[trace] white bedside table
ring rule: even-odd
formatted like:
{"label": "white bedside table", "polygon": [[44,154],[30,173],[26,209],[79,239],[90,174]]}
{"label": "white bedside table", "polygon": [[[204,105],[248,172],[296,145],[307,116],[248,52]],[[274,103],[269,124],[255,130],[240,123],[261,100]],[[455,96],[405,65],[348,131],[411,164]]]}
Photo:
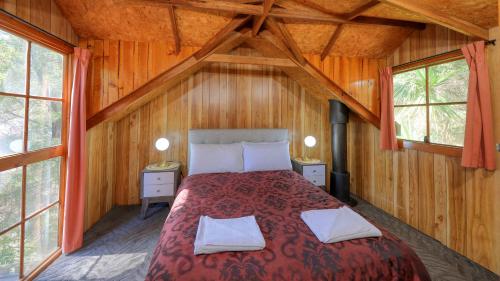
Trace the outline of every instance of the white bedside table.
{"label": "white bedside table", "polygon": [[176,195],[177,188],[180,182],[180,165],[170,169],[162,169],[148,170],[146,169],[141,172],[141,194],[140,194],[142,201],[141,214],[141,218],[144,219],[146,215],[149,204],[156,203],[169,203],[169,207],[171,207]]}
{"label": "white bedside table", "polygon": [[326,191],[326,163],[322,162],[316,163],[306,163],[298,161],[294,159],[292,161],[293,170],[298,173],[302,175],[309,181],[315,185]]}

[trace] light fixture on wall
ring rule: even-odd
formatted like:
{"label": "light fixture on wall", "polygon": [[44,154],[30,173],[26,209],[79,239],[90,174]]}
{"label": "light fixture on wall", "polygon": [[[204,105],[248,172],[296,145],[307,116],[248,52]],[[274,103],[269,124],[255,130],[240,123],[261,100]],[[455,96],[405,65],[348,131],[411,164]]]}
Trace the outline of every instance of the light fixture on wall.
{"label": "light fixture on wall", "polygon": [[304,140],[304,143],[306,147],[305,151],[304,155],[305,154],[304,158],[297,158],[296,160],[300,162],[311,164],[312,163],[318,163],[321,161],[318,159],[309,158],[310,150],[314,147],[316,146],[317,142],[316,138],[313,136],[306,136]]}
{"label": "light fixture on wall", "polygon": [[[174,168],[179,164],[176,162],[163,160],[162,162],[154,164],[148,166],[147,169],[153,170],[166,169],[170,169]],[[155,147],[158,151],[163,152],[167,150],[170,146],[170,141],[166,138],[162,137],[157,139],[155,143]]]}

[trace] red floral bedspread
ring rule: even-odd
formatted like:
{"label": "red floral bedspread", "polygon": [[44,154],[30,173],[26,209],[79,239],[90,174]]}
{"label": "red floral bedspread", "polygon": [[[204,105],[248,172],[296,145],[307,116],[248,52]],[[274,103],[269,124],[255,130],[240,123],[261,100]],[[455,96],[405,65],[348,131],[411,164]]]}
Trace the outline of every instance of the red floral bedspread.
{"label": "red floral bedspread", "polygon": [[[274,171],[234,174],[207,174],[190,176],[184,180],[163,228],[159,242],[153,254],[146,280],[322,280],[430,280],[428,273],[416,254],[398,238],[383,229],[383,237],[360,239],[330,244],[324,244],[319,241],[300,218],[301,211],[313,209],[336,208],[343,205],[333,197],[311,184],[300,175],[291,171]],[[247,252],[230,252],[206,255],[194,256],[193,247],[200,215],[206,215],[216,218],[226,218],[255,215],[266,242],[266,247],[263,251]]]}

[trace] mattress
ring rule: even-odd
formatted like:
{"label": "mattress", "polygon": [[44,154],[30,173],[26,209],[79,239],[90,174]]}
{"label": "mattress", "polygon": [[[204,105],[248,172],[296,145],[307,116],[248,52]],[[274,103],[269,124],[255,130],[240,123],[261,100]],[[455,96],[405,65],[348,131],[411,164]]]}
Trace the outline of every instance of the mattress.
{"label": "mattress", "polygon": [[[314,235],[300,217],[300,212],[313,209],[336,208],[344,205],[322,190],[313,185],[300,175],[291,171],[271,171],[265,172],[208,174],[194,175],[184,179],[162,230],[160,238],[152,257],[146,280],[416,280],[431,280],[418,256],[406,244],[383,228],[377,226],[383,233],[383,237],[358,239],[330,244],[322,244]],[[207,215],[214,218],[231,218],[251,215],[255,215],[266,242],[266,247],[263,251],[245,252],[231,252],[194,256],[193,247],[200,215]]]}

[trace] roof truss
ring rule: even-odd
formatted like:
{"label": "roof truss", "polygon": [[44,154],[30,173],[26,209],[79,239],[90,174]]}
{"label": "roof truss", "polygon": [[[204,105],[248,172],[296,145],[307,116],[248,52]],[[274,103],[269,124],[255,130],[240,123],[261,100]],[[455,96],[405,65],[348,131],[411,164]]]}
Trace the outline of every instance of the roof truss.
{"label": "roof truss", "polygon": [[[188,58],[157,76],[128,95],[105,108],[96,114],[87,118],[87,130],[104,121],[120,119],[153,99],[183,79],[188,77],[206,65],[211,62],[238,63],[271,65],[276,66],[322,100],[337,99],[341,101],[365,120],[379,127],[379,118],[352,97],[339,86],[328,78],[300,55],[293,53],[288,46],[289,42],[286,36],[279,37],[267,30],[262,31],[257,37],[252,37],[252,30],[244,27],[239,31],[234,27],[246,22],[245,18],[240,18],[230,23],[227,28],[220,32],[201,49]],[[244,43],[248,44],[267,57],[253,57],[237,56],[224,54]]]}
{"label": "roof truss", "polygon": [[417,1],[411,0],[380,0],[381,2],[386,3],[391,5],[425,17],[436,24],[441,25],[467,35],[483,39],[488,40],[489,36],[488,30],[476,25],[458,18],[451,16],[446,16],[436,11],[424,6]]}

